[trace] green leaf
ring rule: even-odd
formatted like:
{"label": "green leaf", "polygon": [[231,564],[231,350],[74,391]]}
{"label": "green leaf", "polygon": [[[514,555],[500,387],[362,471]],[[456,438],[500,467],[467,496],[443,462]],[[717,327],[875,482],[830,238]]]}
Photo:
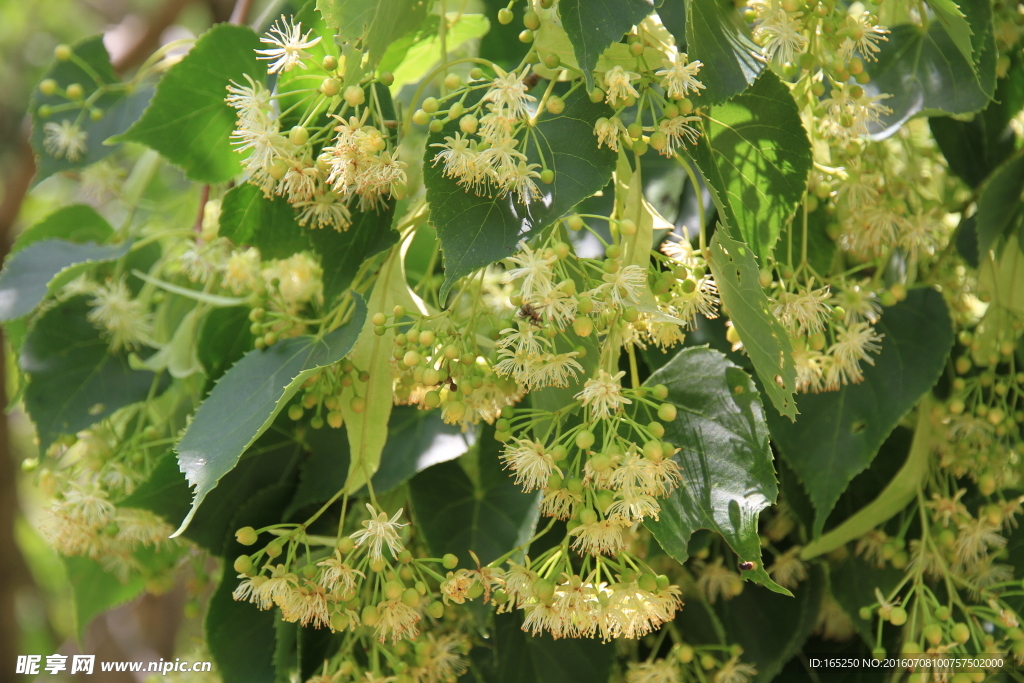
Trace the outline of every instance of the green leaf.
{"label": "green leaf", "polygon": [[817,625],[825,583],[824,570],[819,566],[811,566],[808,572],[808,579],[800,583],[794,590],[791,598],[758,586],[748,586],[737,596],[728,600],[721,600],[714,606],[730,644],[735,643],[743,647],[742,660],[754,664],[758,672],[752,683],[767,683],[773,680],[788,660],[798,653]]}
{"label": "green leaf", "polygon": [[258,248],[262,257],[266,259],[283,259],[311,247],[302,227],[298,225],[294,209],[284,199],[277,197],[266,198],[260,189],[250,183],[242,183],[229,190],[222,199],[218,234],[238,245],[252,246]]}
{"label": "green leaf", "polygon": [[885,310],[875,329],[883,335],[881,352],[873,357],[874,365],[862,364],[864,380],[857,384],[844,385],[839,391],[800,395],[796,402],[801,416],[793,424],[768,410],[768,419],[773,440],[780,454],[803,483],[816,509],[813,536],[818,537],[831,510],[853,477],[868,467],[888,435],[939,377],[953,342],[952,323],[942,295],[933,289],[917,289],[910,292],[906,300]]}
{"label": "green leaf", "polygon": [[428,3],[423,0],[317,0],[317,7],[328,26],[338,28],[336,40],[353,44],[360,41],[364,51],[368,52],[371,65],[376,63],[384,54],[392,42],[417,28],[426,19]]}
{"label": "green leaf", "polygon": [[625,33],[654,11],[653,0],[561,0],[558,5],[558,12],[564,28],[570,39],[578,63],[583,70],[588,90],[594,87],[593,72],[600,56],[611,44],[619,42]]}
{"label": "green leaf", "polygon": [[529,635],[521,630],[522,617],[517,613],[495,615],[494,643],[497,677],[495,683],[599,683],[609,680],[615,649],[614,645],[590,638],[567,638],[555,640],[546,634],[538,637]]}
{"label": "green leaf", "polygon": [[74,434],[100,421],[120,408],[145,399],[153,385],[155,377],[151,372],[131,370],[126,353],[109,353],[107,342],[86,318],[89,308],[85,297],[75,297],[49,310],[38,318],[25,339],[20,358],[21,369],[29,376],[24,398],[27,411],[38,429],[40,452],[44,452],[57,437],[63,434]]}
{"label": "green leaf", "polygon": [[645,524],[668,554],[682,563],[688,558],[687,544],[692,534],[701,528],[719,532],[742,561],[755,562],[755,569],[743,572],[745,577],[778,592],[790,594],[771,580],[763,568],[757,526],[759,512],[776,501],[777,487],[763,410],[755,388],[748,375],[718,352],[705,348],[686,348],[650,376],[644,385],[664,384],[669,390],[667,401],[677,407],[677,418],[666,426],[665,439],[681,450],[673,457],[681,467],[684,481],[677,490],[660,502],[662,508],[659,520],[647,520]]}
{"label": "green leaf", "polygon": [[749,90],[727,102],[710,108],[705,123],[705,133],[698,141],[693,156],[710,190],[720,213],[735,235],[740,236],[761,260],[771,254],[783,228],[792,217],[805,192],[812,163],[811,148],[796,105],[788,89],[772,71],[763,74]]}
{"label": "green leaf", "polygon": [[[54,113],[44,119],[38,111],[41,106],[57,107],[68,104],[69,100],[60,93],[45,95],[37,89],[33,92],[30,107],[33,125],[31,143],[37,159],[36,183],[56,173],[87,166],[111,154],[117,148],[103,144],[110,138],[125,131],[142,113],[152,95],[151,89],[145,88],[128,93],[123,89],[103,94],[91,103],[90,108],[104,113],[99,120],[93,120],[88,111],[75,108]],[[103,36],[98,35],[84,39],[72,46],[76,59],[52,63],[43,78],[55,80],[61,90],[74,83],[82,85],[84,92],[83,102],[96,92],[100,83],[106,86],[118,85],[119,81],[110,64],[109,56],[103,44]],[[48,123],[60,124],[63,120],[77,125],[86,135],[84,153],[75,160],[55,156],[48,151],[43,143],[45,138],[44,126]],[[78,60],[84,63],[88,69],[82,67]]]}
{"label": "green leaf", "polygon": [[[236,573],[226,566],[221,582],[210,601],[205,623],[206,641],[223,683],[275,683],[274,655],[276,647],[275,610],[261,611],[254,604],[233,600],[232,593],[239,583]],[[252,496],[239,510],[230,523],[232,530],[248,525],[257,528],[279,522],[281,513],[291,494],[291,484],[281,483],[267,488]],[[229,538],[226,558],[232,558],[252,551]]]}
{"label": "green leaf", "polygon": [[[444,424],[439,410],[424,411],[412,406],[395,406],[390,415],[387,438],[381,456],[381,465],[371,480],[376,496],[389,492],[407,481],[415,474],[433,465],[456,458],[464,454],[471,443],[458,427]],[[299,486],[288,512],[298,510],[307,505],[323,503],[344,487],[348,476],[351,456],[347,437],[343,429],[323,428],[306,433],[311,455],[303,467]]]}
{"label": "green leaf", "polygon": [[[369,379],[359,387],[359,394],[365,401],[365,409],[358,414],[352,409],[351,400],[357,390],[351,387],[344,390],[341,399],[341,407],[352,457],[346,486],[351,494],[362,487],[377,471],[388,436],[382,425],[387,424],[393,408],[393,381],[392,366],[396,327],[387,328],[382,336],[377,334],[372,320],[368,316],[350,358],[355,367],[369,374]],[[374,311],[388,311],[401,304],[412,314],[427,315],[427,308],[423,302],[409,287],[405,273],[404,257],[410,241],[394,247],[380,268],[369,303],[369,308]]]}
{"label": "green leaf", "polygon": [[115,607],[128,602],[136,597],[145,590],[145,578],[139,573],[133,573],[127,583],[123,583],[113,575],[106,571],[100,563],[85,557],[62,556],[62,560],[66,571],[67,581],[71,588],[76,640],[80,643],[85,629],[95,617]]}
{"label": "green leaf", "polygon": [[998,81],[994,98],[983,111],[966,121],[949,117],[930,117],[929,122],[932,134],[953,172],[972,187],[977,187],[1001,164],[1015,151],[1015,134],[1009,123],[1024,106],[1024,64],[1021,56],[1014,54],[1006,76]]}
{"label": "green leaf", "polygon": [[[394,81],[390,87],[391,92],[397,96],[403,86],[419,82],[440,60],[439,19],[431,14],[415,35],[408,35],[390,45],[381,60],[379,67],[380,71],[390,71],[394,76]],[[489,32],[491,24],[483,14],[466,14],[449,12],[446,36],[446,46],[449,53],[456,51],[468,41],[481,38]]]}
{"label": "green leaf", "polygon": [[713,236],[710,247],[711,257],[709,264],[719,291],[723,307],[732,321],[760,379],[763,389],[779,413],[794,420],[798,411],[794,398],[796,387],[796,373],[789,336],[779,321],[770,313],[769,302],[759,282],[759,272],[756,261],[748,248],[731,237],[726,227],[721,224]]}
{"label": "green leaf", "polygon": [[394,200],[390,200],[379,212],[352,210],[352,222],[347,231],[342,232],[326,229],[306,231],[315,252],[320,256],[323,273],[322,278],[325,302],[331,302],[348,289],[361,266],[373,256],[385,251],[397,243],[400,234],[391,227],[395,206]]}
{"label": "green leaf", "polygon": [[761,51],[751,38],[750,30],[731,0],[689,0],[686,21],[686,51],[691,61],[701,61],[703,65],[699,77],[705,88],[698,97],[692,98],[697,106],[723,102],[742,92],[755,83],[764,68],[764,62],[759,57]]}
{"label": "green leaf", "polygon": [[181,168],[189,179],[205,183],[227,182],[241,171],[240,156],[232,150],[229,137],[236,124],[236,112],[224,102],[230,81],[244,83],[243,74],[249,74],[259,81],[266,68],[258,62],[254,50],[261,47],[256,34],[246,26],[218,24],[202,35],[183,59],[169,69],[159,83],[151,104],[137,122],[117,140],[137,142],[150,147]]}
{"label": "green leaf", "polygon": [[976,219],[979,254],[983,257],[994,247],[1000,237],[1008,236],[1018,229],[1024,222],[1024,204],[1021,199],[1024,194],[1024,153],[1018,153],[997,169],[988,179],[982,187],[977,206]]}
{"label": "green leaf", "polygon": [[937,20],[943,27],[956,47],[960,52],[964,59],[973,64],[972,29],[966,17],[956,2],[952,0],[927,0],[928,4],[935,13]]}
{"label": "green leaf", "polygon": [[180,535],[187,527],[208,493],[216,487],[221,478],[236,466],[241,455],[270,425],[289,399],[297,392],[303,382],[320,368],[341,360],[352,348],[366,316],[366,307],[359,295],[353,295],[355,310],[347,323],[320,339],[307,335],[284,340],[269,348],[249,352],[225,374],[198,409],[193,420],[176,448],[179,466],[194,489],[194,498],[191,509],[173,536]]}
{"label": "green leaf", "polygon": [[865,64],[871,79],[868,89],[870,94],[884,93],[892,96],[881,102],[893,112],[883,117],[878,135],[883,137],[893,133],[900,124],[920,111],[951,114],[963,114],[979,111],[987,106],[994,93],[996,49],[991,27],[991,4],[983,0],[973,0],[961,4],[975,32],[976,55],[973,62],[963,56],[951,36],[940,21],[933,22],[925,29],[915,25],[904,24],[893,27],[887,41],[880,43],[876,61]]}
{"label": "green leaf", "polygon": [[113,230],[107,221],[88,205],[71,205],[55,210],[37,223],[29,227],[19,234],[11,248],[11,253],[15,253],[36,242],[49,239],[58,239],[76,243],[92,242],[101,243],[108,241],[113,234]]}
{"label": "green leaf", "polygon": [[[457,122],[449,123],[443,131],[429,137],[424,166],[424,180],[431,209],[430,221],[436,226],[444,255],[445,279],[440,291],[441,300],[445,299],[457,280],[473,271],[512,254],[521,240],[528,239],[563,215],[583,199],[603,189],[609,183],[617,155],[606,148],[598,149],[593,131],[596,120],[613,112],[605,104],[593,104],[580,89],[566,97],[564,114],[555,116],[545,113],[540,116],[537,125],[531,129],[544,147],[543,152],[549,166],[556,174],[553,184],[540,186],[544,197],[526,207],[509,197],[502,199],[482,197],[465,190],[443,174],[443,164],[432,164],[437,150],[429,144],[441,143],[457,129]],[[536,145],[531,142],[527,154],[530,163],[540,163]]]}
{"label": "green leaf", "polygon": [[[293,478],[297,472],[302,448],[285,434],[270,430],[260,437],[245,453],[236,467],[223,478],[220,485],[210,493],[186,530],[184,536],[219,557],[225,553],[227,540],[237,528],[231,526],[235,513],[260,491],[274,484]],[[117,505],[149,510],[157,514],[172,524],[178,524],[189,511],[192,497],[188,482],[179,468],[175,455],[169,452],[159,460],[146,480]]]}
{"label": "green leaf", "polygon": [[[10,321],[32,312],[53,288],[49,285],[58,275],[77,265],[115,260],[129,251],[130,243],[115,245],[99,245],[92,242],[81,244],[58,239],[46,239],[29,245],[9,257],[0,275],[0,322]],[[73,278],[66,273],[55,285],[62,284]]]}
{"label": "green leaf", "polygon": [[[409,483],[415,518],[429,546],[436,556],[452,552],[465,562],[469,561],[468,551],[474,551],[482,563],[488,563],[528,540],[532,535],[538,516],[538,493],[524,493],[503,468],[499,459],[500,445],[494,438],[492,428],[486,428],[473,449],[457,461],[451,461],[432,466],[416,475]],[[472,480],[467,470],[476,473]],[[467,460],[465,469],[459,464]]]}
{"label": "green leaf", "polygon": [[215,382],[235,363],[241,359],[253,347],[254,339],[250,332],[249,309],[246,305],[214,309],[207,314],[199,331],[198,358],[205,371],[208,382]]}
{"label": "green leaf", "polygon": [[[834,258],[838,248],[837,244],[828,234],[828,225],[835,220],[834,216],[829,214],[824,206],[819,205],[818,209],[807,214],[807,256],[808,264],[818,273],[826,273],[831,272]],[[781,249],[787,249],[791,238],[795,256],[800,253],[804,233],[803,208],[802,204],[797,209],[794,219],[784,226],[780,238]]]}
{"label": "green leaf", "polygon": [[[840,524],[816,540],[806,545],[800,554],[803,559],[810,559],[829,552],[881,525],[903,510],[918,494],[928,473],[932,449],[932,442],[929,421],[931,417],[929,403],[925,400],[919,408],[918,422],[907,457],[901,468],[882,485],[875,484],[875,490],[882,489],[873,500],[848,517]],[[882,448],[889,444],[890,438]],[[857,483],[856,478],[851,486]]]}

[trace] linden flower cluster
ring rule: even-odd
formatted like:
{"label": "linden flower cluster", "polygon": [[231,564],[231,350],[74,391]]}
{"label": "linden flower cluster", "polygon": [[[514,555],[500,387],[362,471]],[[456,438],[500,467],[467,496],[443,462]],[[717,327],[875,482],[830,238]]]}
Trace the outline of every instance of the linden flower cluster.
{"label": "linden flower cluster", "polygon": [[[467,108],[463,104],[469,90],[458,91],[447,98],[461,97],[448,108],[449,119],[458,119],[460,130],[445,138],[444,143],[434,143],[430,145],[439,149],[432,160],[434,164],[442,163],[444,176],[455,179],[460,186],[478,195],[502,197],[512,194],[520,204],[528,205],[542,197],[536,180],[552,181],[551,171],[541,172],[542,164],[529,162],[526,138],[520,140],[517,136],[534,114],[532,103],[536,101],[525,82],[529,70],[506,72],[495,66],[497,72],[480,101]],[[424,101],[422,112],[437,111],[437,100]],[[536,153],[543,159],[543,151],[536,145]]]}
{"label": "linden flower cluster", "polygon": [[[748,683],[758,673],[755,667],[740,660],[739,654],[734,654],[723,661],[719,661],[716,651],[725,648],[704,646],[695,647],[682,643],[676,645],[667,657],[658,659],[651,658],[643,662],[631,662],[625,678],[626,683],[673,683],[684,680],[706,680],[715,683]],[[728,648],[730,652],[738,648]]]}
{"label": "linden flower cluster", "polygon": [[[613,116],[600,118],[596,121],[594,131],[599,146],[618,151],[622,143],[640,154],[646,150],[648,145],[664,156],[673,157],[679,150],[696,143],[700,133],[699,125],[701,118],[693,114],[694,106],[687,96],[705,88],[698,78],[698,74],[703,65],[699,60],[690,61],[686,54],[671,46],[662,60],[663,68],[652,73],[638,60],[638,72],[628,71],[619,64],[604,72],[601,81],[603,88],[596,88],[591,94],[591,100],[603,99],[616,110]],[[661,115],[651,127],[641,124],[642,111],[635,122],[626,127],[620,116],[625,109],[636,105],[638,99],[642,102],[648,100],[660,109]],[[661,90],[654,89],[652,85],[661,85]],[[649,132],[650,136],[642,137],[644,132]]]}
{"label": "linden flower cluster", "polygon": [[[154,547],[168,550],[180,547],[179,542],[167,540],[173,529],[151,512],[117,505],[113,502],[132,492],[141,479],[132,462],[140,457],[141,453],[127,450],[112,423],[102,423],[77,435],[71,446],[56,444],[49,449],[48,458],[55,464],[39,469],[40,488],[51,501],[40,527],[41,532],[51,546],[63,555],[87,557],[94,560],[123,581],[142,570],[142,564],[134,551]],[[30,472],[38,467],[38,460],[26,461]]]}
{"label": "linden flower cluster", "polygon": [[[237,124],[231,138],[237,152],[246,155],[245,169],[251,183],[260,188],[266,197],[282,196],[296,209],[299,223],[314,228],[332,228],[344,232],[352,223],[353,200],[360,211],[378,210],[389,198],[404,196],[407,181],[404,162],[399,161],[392,139],[380,130],[388,123],[377,118],[380,111],[375,84],[350,84],[342,90],[337,58],[329,55],[312,66],[326,75],[319,88],[312,91],[295,90],[279,79],[276,94],[267,89],[259,79],[246,74],[244,83],[231,82],[225,101],[237,111]],[[309,69],[313,60],[308,51],[322,40],[302,33],[300,24],[283,16],[260,41],[273,47],[257,51],[261,59],[271,60],[267,73],[283,75],[297,68]],[[282,119],[299,107],[306,108],[299,124],[283,132]],[[293,98],[303,92],[300,103],[290,105],[285,112],[278,111],[277,103],[282,97]]]}
{"label": "linden flower cluster", "polygon": [[565,554],[557,547],[531,561],[528,557],[523,565],[510,561],[506,571],[490,568],[450,572],[440,586],[445,601],[459,604],[482,595],[485,603],[496,604],[500,613],[522,608],[525,615],[523,629],[535,635],[546,632],[555,638],[599,637],[606,641],[618,638],[636,639],[648,634],[674,618],[675,611],[682,606],[677,587],[669,585],[668,577],[632,570],[623,562],[598,558],[592,571],[582,576],[574,572]]}
{"label": "linden flower cluster", "polygon": [[[465,331],[495,326],[495,319],[491,313],[474,306],[468,311],[463,310],[456,301],[449,309],[435,316],[424,317],[412,324],[403,305],[395,306],[391,316],[380,313],[375,316],[376,332],[381,336],[389,329],[401,330],[394,335],[393,359],[395,402],[399,404],[418,405],[425,409],[441,408],[443,421],[460,425],[465,429],[481,422],[493,423],[503,411],[520,400],[525,392],[517,384],[495,373],[483,356],[489,352],[479,347],[475,336]],[[468,298],[478,301],[483,294],[477,289],[462,292],[458,298]]]}
{"label": "linden flower cluster", "polygon": [[[854,59],[865,61],[875,61],[880,50],[879,43],[887,40],[888,29],[877,24],[877,18],[862,8],[858,12],[852,6],[848,14],[845,7],[815,2],[806,3],[806,9],[814,11],[807,13],[801,10],[805,4],[784,0],[751,0],[748,18],[755,22],[754,39],[760,46],[764,58],[782,65],[794,63],[803,55],[807,55],[811,37],[815,37],[818,42],[816,54],[833,55],[847,61]],[[860,69],[852,74],[859,75]]]}
{"label": "linden flower cluster", "polygon": [[791,281],[784,281],[773,291],[771,312],[786,328],[794,342],[793,357],[797,373],[797,389],[804,392],[834,391],[847,384],[856,384],[864,380],[862,364],[874,365],[873,355],[880,352],[883,335],[877,332],[873,326],[881,318],[881,307],[875,294],[852,284],[834,299],[829,285],[813,288]]}

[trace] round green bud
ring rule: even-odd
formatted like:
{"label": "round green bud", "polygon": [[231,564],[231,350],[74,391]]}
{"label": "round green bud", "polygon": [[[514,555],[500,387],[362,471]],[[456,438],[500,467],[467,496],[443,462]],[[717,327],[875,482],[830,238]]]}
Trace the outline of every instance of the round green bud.
{"label": "round green bud", "polygon": [[237,530],[235,536],[236,541],[241,545],[250,546],[254,545],[258,539],[258,535],[254,528],[250,526],[246,526]]}
{"label": "round green bud", "polygon": [[596,103],[603,101],[605,97],[605,93],[600,87],[595,87],[588,92],[588,96],[591,102]]}
{"label": "round green bud", "polygon": [[540,17],[534,10],[527,10],[523,16],[523,25],[528,29],[535,31],[540,28]]}
{"label": "round green bud", "polygon": [[458,119],[463,113],[465,108],[462,102],[457,101],[450,106],[448,111],[448,115],[451,120]]}
{"label": "round green bud", "polygon": [[941,605],[935,609],[934,614],[935,618],[941,621],[946,621],[950,618],[951,614],[951,609],[945,605]]}
{"label": "round green bud", "polygon": [[438,391],[434,390],[426,393],[423,400],[423,404],[426,408],[431,409],[436,408],[440,403],[440,395]]}
{"label": "round green bud", "polygon": [[889,622],[895,626],[901,626],[907,622],[908,615],[905,609],[899,606],[894,606],[890,612],[889,617]]}
{"label": "round green bud", "polygon": [[253,563],[251,557],[247,555],[240,555],[235,560],[233,564],[234,570],[240,574],[248,574],[253,568]]}
{"label": "round green bud", "polygon": [[545,184],[549,184],[553,183],[555,178],[555,172],[551,169],[543,169],[540,174],[540,178],[541,182]]}
{"label": "round green bud", "polygon": [[579,316],[573,323],[574,332],[581,337],[588,337],[593,332],[594,324],[592,319],[584,316]]}
{"label": "round green bud", "polygon": [[54,49],[54,56],[57,61],[65,62],[72,56],[72,48],[65,44],[59,44]]}
{"label": "round green bud", "polygon": [[506,25],[512,22],[514,18],[513,12],[507,8],[503,8],[498,11],[497,17],[500,24]]}
{"label": "round green bud", "polygon": [[434,119],[428,124],[428,128],[430,132],[434,133],[438,133],[443,130],[444,124],[440,119]]}
{"label": "round green bud", "polygon": [[309,132],[304,126],[294,126],[289,132],[289,141],[296,146],[300,146],[306,143],[309,138]]}
{"label": "round green bud", "polygon": [[365,94],[362,88],[354,85],[346,88],[343,95],[346,102],[349,106],[354,107],[364,104],[365,100]]}
{"label": "round green bud", "polygon": [[393,73],[388,71],[389,72],[384,72],[380,75],[379,80],[384,86],[390,87],[394,82],[395,78]]}
{"label": "round green bud", "polygon": [[665,403],[658,407],[658,418],[663,422],[671,422],[675,420],[677,415],[677,409],[675,405],[669,403]]}
{"label": "round green bud", "polygon": [[565,108],[565,104],[563,99],[557,96],[550,96],[546,104],[546,107],[548,112],[554,115],[558,115],[563,113]]}
{"label": "round green bud", "polygon": [[327,71],[334,71],[338,66],[338,62],[337,58],[332,55],[327,55],[322,58],[321,64],[322,68]]}
{"label": "round green bud", "polygon": [[932,623],[925,626],[922,630],[922,636],[933,646],[938,645],[943,640],[943,631],[941,625],[938,623]]}
{"label": "round green bud", "polygon": [[351,400],[349,405],[351,410],[356,413],[361,413],[365,411],[366,407],[366,399],[361,396],[353,396]]}
{"label": "round green bud", "polygon": [[459,125],[461,131],[466,134],[473,134],[477,131],[479,123],[477,118],[472,115],[465,115],[460,118]]}
{"label": "round green bud", "polygon": [[332,630],[337,631],[344,631],[348,626],[349,622],[349,618],[344,611],[339,610],[332,613],[330,619],[330,625]]}
{"label": "round green bud", "polygon": [[454,569],[458,564],[458,559],[456,555],[450,553],[443,555],[442,561],[442,565],[447,569]]}
{"label": "round green bud", "polygon": [[595,441],[595,435],[590,431],[584,430],[576,434],[575,441],[576,446],[582,450],[586,450],[592,447]]}
{"label": "round green bud", "polygon": [[415,588],[406,588],[401,595],[401,600],[407,607],[417,607],[420,601],[420,595]]}
{"label": "round green bud", "polygon": [[267,556],[272,559],[279,557],[283,552],[283,544],[280,539],[276,539],[268,544],[265,549]]}
{"label": "round green bud", "polygon": [[676,659],[681,663],[688,664],[692,662],[695,656],[695,652],[692,646],[684,643],[684,644],[679,645],[675,652]]}
{"label": "round green bud", "polygon": [[288,412],[288,416],[291,420],[296,421],[302,418],[303,414],[303,407],[298,404],[294,404],[289,407]]}
{"label": "round green bud", "polygon": [[439,619],[443,616],[444,610],[444,606],[441,602],[435,601],[430,603],[427,609],[428,614],[435,619]]}
{"label": "round green bud", "polygon": [[858,615],[860,619],[865,620],[869,620],[872,615],[872,611],[869,607],[865,606],[859,609]]}
{"label": "round green bud", "polygon": [[432,97],[428,97],[424,99],[421,106],[422,110],[430,114],[436,113],[439,109],[439,102],[436,98]]}
{"label": "round green bud", "polygon": [[380,618],[379,611],[375,605],[366,605],[361,612],[361,620],[364,625],[371,627],[376,626]]}
{"label": "round green bud", "polygon": [[341,83],[338,79],[329,77],[323,80],[319,88],[321,93],[328,97],[334,97],[338,95],[341,89]]}
{"label": "round green bud", "polygon": [[460,75],[456,73],[450,73],[445,76],[444,83],[445,87],[451,90],[455,90],[459,88],[462,84],[462,80]]}
{"label": "round green bud", "polygon": [[532,587],[534,593],[540,600],[548,600],[552,598],[554,594],[555,588],[554,584],[550,581],[543,578],[539,578],[533,582]]}
{"label": "round green bud", "polygon": [[56,92],[58,85],[54,79],[47,78],[41,81],[38,86],[40,92],[45,95],[52,95]]}
{"label": "round green bud", "polygon": [[665,428],[659,421],[653,421],[647,425],[648,430],[652,436],[659,439],[663,437],[665,433]]}
{"label": "round green bud", "polygon": [[657,591],[657,578],[652,574],[644,573],[638,580],[638,587],[646,592],[653,593]]}
{"label": "round green bud", "polygon": [[379,312],[374,315],[371,322],[375,325],[381,326],[385,324],[387,320],[387,316],[381,312]]}
{"label": "round green bud", "polygon": [[970,630],[966,623],[958,622],[953,625],[953,626],[950,632],[951,637],[958,643],[963,644],[967,643],[970,640],[971,636]]}
{"label": "round green bud", "polygon": [[525,29],[519,33],[518,38],[520,42],[528,44],[533,42],[534,38],[534,34],[532,30],[528,29]]}
{"label": "round green bud", "polygon": [[664,450],[661,442],[652,440],[645,443],[643,447],[643,453],[645,458],[654,462],[658,462],[662,460],[664,456]]}
{"label": "round green bud", "polygon": [[555,462],[559,462],[565,459],[568,455],[568,451],[566,447],[562,444],[558,444],[553,447],[549,450],[549,453]]}
{"label": "round green bud", "polygon": [[396,600],[400,598],[405,588],[399,581],[387,581],[384,585],[384,594],[387,600]]}
{"label": "round green bud", "polygon": [[44,104],[38,108],[37,112],[40,118],[46,119],[50,117],[52,113],[52,106]]}
{"label": "round green bud", "polygon": [[83,86],[77,83],[69,84],[66,89],[67,98],[74,100],[81,100],[85,95]]}
{"label": "round green bud", "polygon": [[421,362],[422,358],[420,354],[416,351],[410,350],[405,353],[403,357],[403,364],[407,367],[412,367],[417,365]]}

